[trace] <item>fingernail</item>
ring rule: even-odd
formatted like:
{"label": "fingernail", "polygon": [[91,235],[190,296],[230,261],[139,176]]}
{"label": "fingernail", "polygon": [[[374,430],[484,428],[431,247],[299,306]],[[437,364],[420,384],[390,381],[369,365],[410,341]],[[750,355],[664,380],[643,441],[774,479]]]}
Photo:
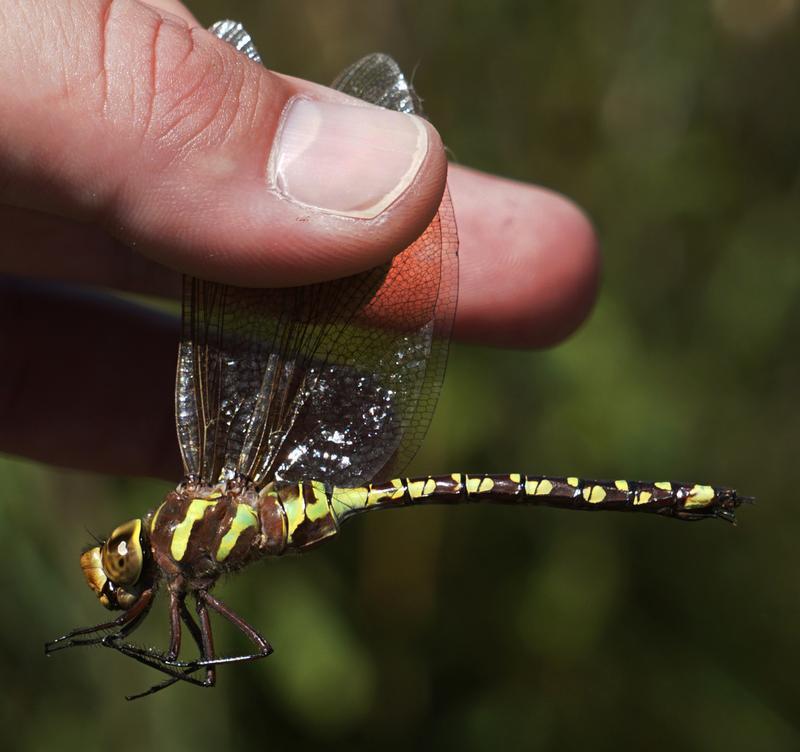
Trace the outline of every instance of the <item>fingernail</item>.
{"label": "fingernail", "polygon": [[369,219],[380,214],[411,184],[419,170],[426,154],[428,145],[427,129],[421,120],[413,116],[379,108],[328,103],[297,98],[290,104],[277,137],[270,164],[273,184],[288,198],[296,202],[339,215]]}

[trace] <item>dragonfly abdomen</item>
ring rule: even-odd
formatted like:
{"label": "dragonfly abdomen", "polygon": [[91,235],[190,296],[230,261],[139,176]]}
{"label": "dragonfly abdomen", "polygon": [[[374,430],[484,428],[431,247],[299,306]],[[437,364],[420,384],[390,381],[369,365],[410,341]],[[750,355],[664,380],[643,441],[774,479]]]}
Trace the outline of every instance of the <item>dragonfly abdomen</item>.
{"label": "dragonfly abdomen", "polygon": [[576,477],[529,476],[521,474],[472,475],[455,473],[450,475],[397,479],[356,488],[334,488],[329,498],[335,521],[341,522],[353,515],[364,511],[420,504],[476,503],[540,505],[579,510],[643,511],[690,520],[718,516],[733,521],[734,509],[742,501],[733,490],[705,485],[667,482],[602,481],[581,479]]}

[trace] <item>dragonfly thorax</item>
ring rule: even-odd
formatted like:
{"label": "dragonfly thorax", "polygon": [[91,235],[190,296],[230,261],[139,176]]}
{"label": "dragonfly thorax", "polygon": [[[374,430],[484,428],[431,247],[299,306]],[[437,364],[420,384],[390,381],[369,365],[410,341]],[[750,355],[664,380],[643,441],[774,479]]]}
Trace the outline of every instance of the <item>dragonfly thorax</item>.
{"label": "dragonfly thorax", "polygon": [[209,589],[221,574],[237,570],[263,556],[281,554],[285,546],[285,515],[271,494],[261,493],[251,484],[235,480],[212,486],[195,482],[186,482],[167,495],[164,501],[147,520],[150,548],[156,569],[167,582],[168,588],[177,594]]}

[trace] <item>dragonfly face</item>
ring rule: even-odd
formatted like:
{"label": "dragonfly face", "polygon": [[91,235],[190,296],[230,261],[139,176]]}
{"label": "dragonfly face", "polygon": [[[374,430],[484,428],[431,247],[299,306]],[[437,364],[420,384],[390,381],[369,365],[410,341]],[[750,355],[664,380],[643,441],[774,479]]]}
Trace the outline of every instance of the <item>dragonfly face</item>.
{"label": "dragonfly face", "polygon": [[144,589],[152,585],[145,576],[146,564],[149,557],[143,519],[133,519],[117,527],[105,542],[84,552],[81,557],[80,563],[88,585],[95,593],[103,606],[110,610],[127,610],[139,599]]}

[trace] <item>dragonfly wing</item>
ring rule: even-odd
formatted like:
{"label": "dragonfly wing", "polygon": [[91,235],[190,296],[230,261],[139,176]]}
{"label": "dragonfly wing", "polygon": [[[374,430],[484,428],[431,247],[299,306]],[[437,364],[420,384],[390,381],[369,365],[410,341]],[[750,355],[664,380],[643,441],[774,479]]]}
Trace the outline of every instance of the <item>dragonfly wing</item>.
{"label": "dragonfly wing", "polygon": [[[178,435],[187,475],[213,484],[219,477],[246,476],[257,484],[314,478],[341,485],[366,482],[404,464],[419,446],[431,416],[442,380],[457,291],[457,240],[450,202],[446,196],[439,213],[422,237],[386,265],[339,280],[294,288],[272,289],[239,288],[187,278],[184,287],[183,331],[177,372],[176,409]],[[403,107],[417,106],[418,100],[393,61],[385,56],[370,56],[350,67],[339,79],[344,90]]]}
{"label": "dragonfly wing", "polygon": [[[395,475],[410,461],[424,438],[437,401],[446,366],[447,352],[457,302],[458,284],[458,239],[451,201],[447,190],[437,214],[421,238],[395,257],[381,287],[360,316],[349,336],[359,342],[347,367],[328,372],[317,384],[317,394],[306,404],[287,442],[288,451],[276,467],[276,479],[294,482],[307,478],[321,478],[338,485],[354,485]],[[383,53],[366,56],[343,71],[332,86],[377,105],[412,114],[423,115],[419,97],[394,60]]]}

